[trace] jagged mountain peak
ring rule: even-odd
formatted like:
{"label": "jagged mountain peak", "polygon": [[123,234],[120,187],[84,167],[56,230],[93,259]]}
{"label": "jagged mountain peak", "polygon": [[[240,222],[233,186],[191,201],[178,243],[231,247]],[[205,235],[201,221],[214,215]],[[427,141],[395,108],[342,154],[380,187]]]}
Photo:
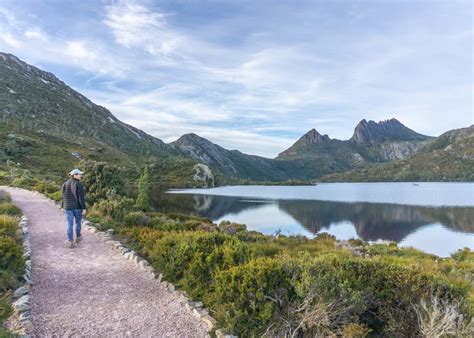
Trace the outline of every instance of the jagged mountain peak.
{"label": "jagged mountain peak", "polygon": [[212,142],[194,133],[186,133],[188,134],[184,134],[179,138],[175,141],[173,143],[185,141],[196,141],[201,142],[212,143]]}
{"label": "jagged mountain peak", "polygon": [[320,134],[317,130],[313,128],[300,138],[299,142],[300,141],[304,142],[308,144],[321,143],[326,142],[330,140],[329,136],[327,134],[323,135]]}
{"label": "jagged mountain peak", "polygon": [[311,147],[312,145],[325,144],[329,143],[331,140],[327,134],[321,135],[317,130],[313,128],[301,137],[289,148],[283,152],[278,155],[278,157],[282,157],[291,156],[295,155],[303,151],[308,147]]}
{"label": "jagged mountain peak", "polygon": [[358,143],[368,143],[382,141],[420,141],[428,139],[429,137],[418,133],[408,128],[395,118],[389,119],[377,122],[370,120],[362,119],[357,125],[354,130],[354,133],[350,140],[351,142]]}

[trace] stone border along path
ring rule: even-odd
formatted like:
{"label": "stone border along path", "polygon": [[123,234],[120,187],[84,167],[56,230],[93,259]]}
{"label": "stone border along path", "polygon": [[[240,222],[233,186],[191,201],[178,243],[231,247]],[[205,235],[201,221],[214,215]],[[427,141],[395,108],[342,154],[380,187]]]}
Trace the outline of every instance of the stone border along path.
{"label": "stone border along path", "polygon": [[[213,330],[216,322],[200,302],[192,302],[183,291],[177,291],[172,284],[162,280],[162,274],[156,275],[150,264],[131,250],[112,238],[112,229],[102,233],[90,222],[84,220],[81,233],[84,240],[70,249],[66,234],[66,219],[54,201],[39,193],[17,188],[0,187],[11,195],[13,203],[23,210],[24,216],[20,223],[24,237],[24,248],[26,260],[31,257],[25,269],[25,285],[16,290],[14,308],[20,318],[26,336],[38,337],[49,336],[86,336],[155,337],[159,336],[178,337],[209,337],[209,331]],[[223,330],[216,330],[217,336],[227,336]]]}

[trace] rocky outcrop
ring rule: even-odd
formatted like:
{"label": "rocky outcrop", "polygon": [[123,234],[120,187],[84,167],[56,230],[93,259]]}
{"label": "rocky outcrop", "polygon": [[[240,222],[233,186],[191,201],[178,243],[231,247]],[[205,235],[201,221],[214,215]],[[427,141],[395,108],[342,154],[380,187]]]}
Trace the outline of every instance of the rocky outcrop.
{"label": "rocky outcrop", "polygon": [[201,183],[204,188],[214,187],[214,175],[211,169],[206,165],[198,163],[194,166],[193,170],[195,171],[193,178],[194,181],[197,182]]}
{"label": "rocky outcrop", "polygon": [[418,152],[423,146],[425,142],[412,142],[407,141],[403,142],[396,142],[384,143],[380,145],[381,149],[381,154],[385,160],[390,160],[403,159],[408,157]]}

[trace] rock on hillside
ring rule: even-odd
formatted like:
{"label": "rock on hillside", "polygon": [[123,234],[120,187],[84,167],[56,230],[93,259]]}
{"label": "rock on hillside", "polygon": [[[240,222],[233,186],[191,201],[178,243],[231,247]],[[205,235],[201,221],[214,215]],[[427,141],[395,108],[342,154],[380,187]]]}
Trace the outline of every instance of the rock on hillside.
{"label": "rock on hillside", "polygon": [[273,166],[273,160],[257,156],[244,154],[236,150],[229,150],[211,142],[210,141],[195,134],[186,134],[170,144],[178,150],[185,156],[206,164],[226,176],[254,180],[267,180],[274,181],[286,179],[286,174],[282,172]]}

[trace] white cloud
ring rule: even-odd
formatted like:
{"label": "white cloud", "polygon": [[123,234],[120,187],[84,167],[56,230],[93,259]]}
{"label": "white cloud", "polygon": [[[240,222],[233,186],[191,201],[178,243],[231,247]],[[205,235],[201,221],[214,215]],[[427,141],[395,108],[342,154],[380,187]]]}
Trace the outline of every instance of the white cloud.
{"label": "white cloud", "polygon": [[126,47],[139,47],[151,54],[158,55],[168,55],[174,51],[182,41],[182,37],[166,28],[165,14],[150,10],[136,1],[128,0],[122,0],[106,6],[106,18],[103,23],[110,27],[115,38],[116,42]]}

